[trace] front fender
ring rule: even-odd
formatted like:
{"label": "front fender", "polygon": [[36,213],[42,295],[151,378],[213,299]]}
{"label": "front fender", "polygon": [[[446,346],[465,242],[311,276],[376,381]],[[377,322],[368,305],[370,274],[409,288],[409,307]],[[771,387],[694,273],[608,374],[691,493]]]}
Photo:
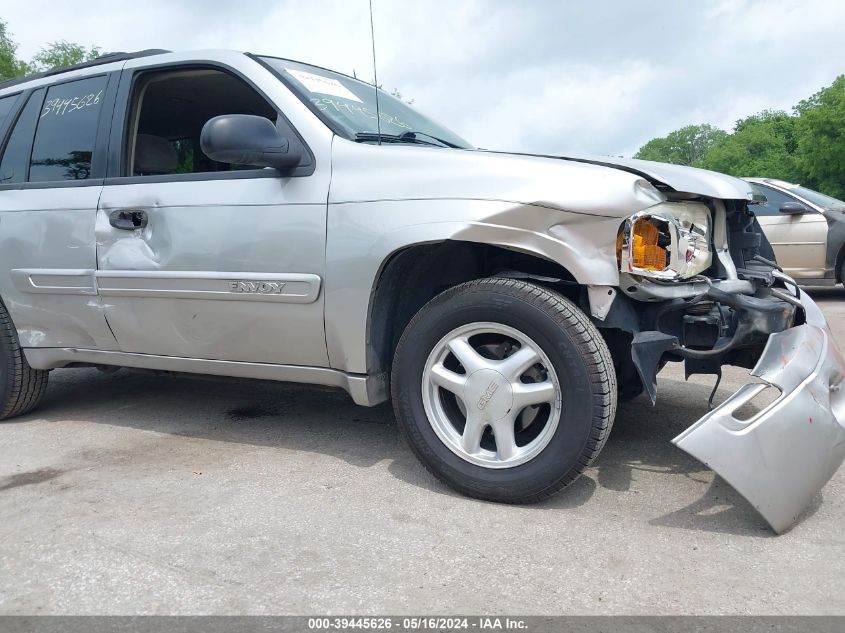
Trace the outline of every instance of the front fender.
{"label": "front fender", "polygon": [[557,208],[503,201],[473,200],[407,200],[329,204],[325,293],[327,343],[331,366],[351,373],[366,373],[366,342],[370,297],[382,268],[394,253],[414,245],[452,240],[488,244],[542,257],[565,267],[580,284],[588,285],[617,286],[619,281],[615,250],[616,236],[621,220],[617,218],[567,212]]}

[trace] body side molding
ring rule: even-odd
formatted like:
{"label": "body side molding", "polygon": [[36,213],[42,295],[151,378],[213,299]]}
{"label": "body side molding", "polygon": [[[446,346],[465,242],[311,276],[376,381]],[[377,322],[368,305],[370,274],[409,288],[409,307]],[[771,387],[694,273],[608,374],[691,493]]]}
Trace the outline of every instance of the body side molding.
{"label": "body side molding", "polygon": [[10,273],[18,291],[28,293],[74,295],[97,295],[107,297],[173,298],[291,303],[313,303],[319,296],[322,279],[317,274],[196,271],[123,271],[80,269],[16,269]]}
{"label": "body side molding", "polygon": [[12,269],[10,275],[16,289],[21,292],[31,294],[93,295],[97,295],[93,269]]}

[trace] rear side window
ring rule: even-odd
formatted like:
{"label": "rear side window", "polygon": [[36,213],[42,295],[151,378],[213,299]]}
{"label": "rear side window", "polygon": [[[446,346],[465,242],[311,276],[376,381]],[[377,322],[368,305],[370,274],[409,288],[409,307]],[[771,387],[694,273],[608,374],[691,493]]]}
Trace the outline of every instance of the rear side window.
{"label": "rear side window", "polygon": [[7,117],[19,95],[15,95],[2,98],[0,98],[0,130],[3,130],[5,122],[5,120]]}
{"label": "rear side window", "polygon": [[48,91],[39,115],[31,159],[29,181],[36,182],[71,180],[83,180],[90,177],[99,118],[102,109],[107,80],[107,76],[99,76],[52,86]]}
{"label": "rear side window", "polygon": [[11,184],[20,183],[26,181],[30,157],[30,149],[40,110],[43,94],[43,89],[31,94],[27,103],[16,122],[7,143],[0,165],[0,184]]}

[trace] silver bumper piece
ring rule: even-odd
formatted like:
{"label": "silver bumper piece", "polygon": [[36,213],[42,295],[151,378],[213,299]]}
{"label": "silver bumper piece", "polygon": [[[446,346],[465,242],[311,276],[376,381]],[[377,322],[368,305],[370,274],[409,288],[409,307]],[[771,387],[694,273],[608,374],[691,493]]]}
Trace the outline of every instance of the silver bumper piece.
{"label": "silver bumper piece", "polygon": [[[819,308],[804,292],[800,299],[806,314],[806,324],[772,335],[751,375],[759,378],[766,384],[748,384],[673,440],[674,444],[707,465],[729,483],[758,510],[775,532],[781,533],[789,528],[845,459],[845,364]],[[734,416],[738,409],[764,391],[775,387],[781,392],[776,400],[748,419],[741,420]]]}

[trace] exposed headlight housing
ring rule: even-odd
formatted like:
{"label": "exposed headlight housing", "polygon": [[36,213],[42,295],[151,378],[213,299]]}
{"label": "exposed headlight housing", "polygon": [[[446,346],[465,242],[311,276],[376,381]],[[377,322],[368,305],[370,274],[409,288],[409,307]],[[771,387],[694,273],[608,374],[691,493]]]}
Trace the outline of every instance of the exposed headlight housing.
{"label": "exposed headlight housing", "polygon": [[711,234],[712,221],[710,211],[706,205],[699,203],[677,202],[666,202],[637,213],[627,219],[620,230],[617,241],[617,256],[621,272],[670,281],[691,278],[708,269],[712,263]]}

